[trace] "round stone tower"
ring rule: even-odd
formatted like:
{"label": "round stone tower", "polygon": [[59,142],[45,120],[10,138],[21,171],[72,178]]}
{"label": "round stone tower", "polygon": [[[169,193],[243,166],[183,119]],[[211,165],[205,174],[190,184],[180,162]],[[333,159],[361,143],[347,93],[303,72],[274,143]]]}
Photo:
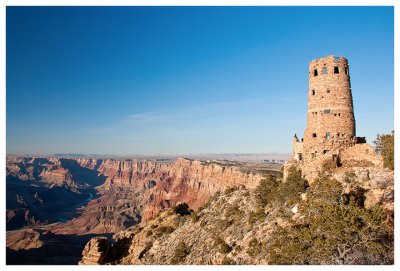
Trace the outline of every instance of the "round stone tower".
{"label": "round stone tower", "polygon": [[346,58],[331,55],[324,58],[316,59],[310,62],[309,67],[309,83],[308,102],[307,127],[304,133],[303,154],[305,165],[310,164],[315,165],[315,162],[330,158],[335,160],[338,156],[340,150],[352,146],[355,142],[355,122],[352,97],[348,62]]}

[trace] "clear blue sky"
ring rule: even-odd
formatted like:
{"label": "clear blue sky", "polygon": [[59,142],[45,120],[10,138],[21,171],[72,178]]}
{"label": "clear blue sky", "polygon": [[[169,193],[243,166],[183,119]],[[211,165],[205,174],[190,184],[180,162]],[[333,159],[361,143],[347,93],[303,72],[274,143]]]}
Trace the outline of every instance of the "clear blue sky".
{"label": "clear blue sky", "polygon": [[345,56],[349,61],[358,136],[366,136],[370,143],[378,133],[389,133],[394,127],[394,16],[392,7],[7,7],[6,14],[6,73],[6,141],[8,154],[39,153],[161,154],[176,153],[258,153],[269,152],[290,153],[293,133],[303,134],[306,124],[308,77],[308,64],[311,60],[332,54]]}

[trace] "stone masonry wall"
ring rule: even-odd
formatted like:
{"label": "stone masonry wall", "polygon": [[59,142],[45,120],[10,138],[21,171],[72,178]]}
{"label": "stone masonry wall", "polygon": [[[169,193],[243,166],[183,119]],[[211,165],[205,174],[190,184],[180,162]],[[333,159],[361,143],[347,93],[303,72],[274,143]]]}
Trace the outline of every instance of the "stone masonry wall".
{"label": "stone masonry wall", "polygon": [[348,62],[346,58],[342,57],[335,57],[331,55],[324,58],[314,60],[309,63],[309,85],[308,100],[307,127],[304,133],[303,154],[303,161],[305,169],[312,174],[324,160],[337,158],[341,150],[355,145],[355,123]]}

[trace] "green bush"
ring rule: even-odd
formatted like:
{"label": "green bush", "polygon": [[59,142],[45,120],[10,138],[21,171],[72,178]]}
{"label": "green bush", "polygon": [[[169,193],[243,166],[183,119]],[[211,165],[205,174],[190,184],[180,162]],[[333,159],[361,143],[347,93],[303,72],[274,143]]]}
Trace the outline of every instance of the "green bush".
{"label": "green bush", "polygon": [[197,212],[192,212],[191,215],[192,222],[195,223],[199,221],[200,217]]}
{"label": "green bush", "polygon": [[178,264],[184,261],[187,255],[189,255],[190,251],[186,245],[183,241],[180,241],[177,245],[174,251],[174,254],[170,262],[172,264]]}
{"label": "green bush", "polygon": [[221,263],[221,265],[236,265],[236,262],[232,259],[228,257],[224,257],[224,258]]}
{"label": "green bush", "polygon": [[391,264],[393,260],[393,234],[389,229],[385,221],[385,215],[382,210],[374,209],[370,210],[350,205],[337,205],[335,206],[327,206],[323,208],[321,213],[310,218],[304,223],[295,225],[287,229],[281,229],[275,238],[270,248],[270,264]]}
{"label": "green bush", "polygon": [[238,206],[236,205],[230,205],[227,209],[225,214],[227,218],[235,221],[240,221],[244,215],[244,211],[240,210]]}
{"label": "green bush", "polygon": [[220,230],[224,230],[228,227],[232,225],[234,223],[234,219],[230,218],[226,219],[221,219],[217,220],[216,224],[215,222],[217,228]]}
{"label": "green bush", "polygon": [[262,208],[266,206],[268,202],[270,202],[274,200],[274,191],[275,193],[278,186],[278,184],[276,178],[277,177],[267,174],[264,179],[261,180],[259,185],[256,187],[255,192],[255,197],[258,205]]}
{"label": "green bush", "polygon": [[299,198],[300,194],[304,193],[309,186],[307,181],[302,177],[301,171],[296,168],[293,166],[289,168],[287,177],[286,178],[285,182],[280,185],[277,192],[277,196],[278,198],[281,202],[285,202],[291,199],[296,200],[300,199]]}
{"label": "green bush", "polygon": [[384,161],[384,166],[389,168],[394,171],[394,132],[393,130],[391,134],[381,134],[383,135],[378,134],[376,140],[372,143],[374,143],[376,152],[379,154],[381,154]]}
{"label": "green bush", "polygon": [[254,238],[249,242],[249,246],[246,251],[246,252],[248,255],[253,257],[257,255],[261,252],[262,248],[262,244],[255,238]]}
{"label": "green bush", "polygon": [[342,198],[342,192],[343,188],[340,182],[335,179],[330,179],[326,180],[322,179],[317,179],[310,187],[308,195],[307,206],[309,212],[313,210],[313,208],[317,208],[329,205],[335,205],[339,204]]}
{"label": "green bush", "polygon": [[174,230],[175,232],[175,228],[174,228],[170,226],[162,226],[157,229],[157,237],[159,237],[165,234],[169,234],[173,232]]}
{"label": "green bush", "polygon": [[227,195],[235,191],[239,190],[239,187],[238,186],[235,186],[225,189],[224,193]]}
{"label": "green bush", "polygon": [[304,218],[300,222],[285,228],[280,228],[275,232],[270,248],[270,264],[389,264],[393,263],[393,231],[387,221],[385,212],[378,208],[368,209],[362,208],[360,203],[366,190],[355,190],[354,195],[342,195],[343,191],[339,182],[333,179],[325,180],[318,179],[310,188],[307,201],[300,209],[300,213],[304,214]]}
{"label": "green bush", "polygon": [[232,247],[231,247],[221,238],[219,237],[215,240],[214,245],[216,247],[218,247],[218,251],[221,253],[226,254],[232,251]]}
{"label": "green bush", "polygon": [[265,217],[264,209],[262,208],[257,208],[257,209],[254,213],[252,210],[249,214],[249,217],[248,222],[251,224],[253,224],[258,221],[261,220],[265,219],[266,215]]}
{"label": "green bush", "polygon": [[344,178],[344,182],[349,183],[351,183],[355,181],[356,177],[356,175],[354,171],[347,171],[346,173],[345,171]]}

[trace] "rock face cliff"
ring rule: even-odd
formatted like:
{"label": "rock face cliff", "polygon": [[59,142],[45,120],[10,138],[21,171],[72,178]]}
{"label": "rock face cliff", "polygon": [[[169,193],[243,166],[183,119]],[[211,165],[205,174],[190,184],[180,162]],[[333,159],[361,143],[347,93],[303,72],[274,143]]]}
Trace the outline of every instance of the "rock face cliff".
{"label": "rock face cliff", "polygon": [[[298,255],[290,255],[297,249],[303,250],[302,244],[296,247],[299,234],[306,232],[308,253],[318,250],[322,241],[324,250],[328,255],[322,259],[313,258],[311,262],[317,264],[352,263],[354,259],[361,264],[393,263],[393,225],[394,175],[392,171],[348,154],[349,159],[343,159],[343,167],[329,169],[321,178],[305,187],[300,174],[289,181],[266,179],[258,172],[266,172],[257,165],[255,172],[248,168],[216,162],[207,163],[180,158],[172,163],[123,159],[109,159],[13,158],[7,160],[7,229],[25,228],[7,232],[7,264],[20,263],[20,259],[27,264],[145,264],[254,264],[291,263]],[[342,253],[341,237],[351,238],[351,249],[347,256]],[[332,214],[346,215],[343,211],[352,212],[350,220],[334,220]],[[331,221],[317,227],[315,221]],[[286,255],[282,263],[279,255]],[[69,202],[69,207],[65,209],[65,202]],[[366,254],[371,248],[373,254]],[[351,230],[354,234],[346,235]],[[299,264],[309,263],[305,260]]]}
{"label": "rock face cliff", "polygon": [[[206,202],[216,191],[222,191],[227,188],[240,185],[250,188],[254,188],[262,178],[261,174],[249,171],[243,171],[238,167],[183,159],[179,159],[171,163],[163,163],[125,159],[78,159],[13,157],[7,159],[7,230],[22,229],[20,234],[7,235],[17,244],[19,236],[27,236],[28,232],[21,228],[27,226],[51,232],[56,236],[116,233],[140,222],[153,218],[161,211],[179,202],[185,202],[189,204],[190,208],[195,210]],[[38,244],[33,243],[26,246],[34,246]]]}
{"label": "rock face cliff", "polygon": [[206,203],[195,211],[183,203],[177,203],[157,215],[114,235],[112,242],[96,238],[87,243],[80,264],[132,264],[137,265],[194,264],[211,265],[242,264],[393,264],[393,171],[367,164],[349,167],[345,167],[327,173],[305,187],[299,172],[297,181],[293,176],[286,181],[270,179],[264,180],[255,188],[248,188],[243,186],[227,188],[222,192],[217,191]]}
{"label": "rock face cliff", "polygon": [[[217,192],[233,186],[242,185],[253,189],[263,177],[259,174],[242,172],[239,168],[222,166],[215,164],[206,164],[201,162],[184,159],[179,159],[172,163],[158,163],[151,161],[123,160],[116,160],[108,159],[99,161],[91,159],[77,159],[78,163],[83,167],[97,170],[100,175],[106,177],[105,181],[101,186],[97,187],[100,197],[90,202],[82,211],[80,217],[68,222],[66,226],[68,233],[81,233],[84,226],[87,232],[96,233],[116,232],[131,226],[140,221],[144,221],[154,217],[162,210],[178,202],[187,202],[192,209],[196,209],[207,201],[210,196]],[[63,229],[54,229],[58,233],[62,233],[67,230]]]}

